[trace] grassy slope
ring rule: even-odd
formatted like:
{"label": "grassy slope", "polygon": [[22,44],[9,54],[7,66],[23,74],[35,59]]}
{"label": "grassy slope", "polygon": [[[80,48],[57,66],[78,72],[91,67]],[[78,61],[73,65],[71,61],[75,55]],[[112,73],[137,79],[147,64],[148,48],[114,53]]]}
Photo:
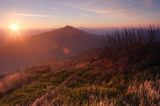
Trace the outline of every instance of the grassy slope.
{"label": "grassy slope", "polygon": [[106,36],[105,40],[101,42],[104,49],[101,55],[96,55],[96,51],[86,55],[83,57],[76,58],[71,61],[61,61],[56,64],[52,64],[49,68],[42,67],[34,68],[24,72],[20,72],[16,74],[11,74],[8,78],[7,76],[1,79],[0,80],[0,87],[1,97],[0,104],[5,105],[17,105],[15,104],[24,105],[40,106],[49,105],[64,105],[68,106],[87,105],[100,105],[113,106],[111,105],[124,106],[129,105],[133,106],[137,105],[144,106],[156,106],[160,105],[160,45],[160,41],[155,37],[160,29],[150,27],[146,29],[141,28],[137,29],[127,29],[116,31]]}
{"label": "grassy slope", "polygon": [[[88,64],[82,67],[71,68],[66,70],[62,69],[62,70],[56,73],[50,71],[46,73],[40,74],[38,78],[35,81],[17,89],[0,99],[0,104],[11,105],[19,104],[23,105],[27,105],[31,104],[35,105],[39,104],[60,105],[64,104],[67,105],[86,105],[91,104],[95,105],[99,104],[112,105],[124,105],[128,104],[135,105],[141,104],[142,105],[151,105],[156,104],[157,106],[160,102],[159,98],[160,88],[160,81],[159,72],[160,66],[156,66],[145,70],[135,71],[134,72],[122,73],[106,72],[103,68],[96,65],[94,61],[90,62],[88,60]],[[69,67],[75,66],[76,64],[73,65]]]}

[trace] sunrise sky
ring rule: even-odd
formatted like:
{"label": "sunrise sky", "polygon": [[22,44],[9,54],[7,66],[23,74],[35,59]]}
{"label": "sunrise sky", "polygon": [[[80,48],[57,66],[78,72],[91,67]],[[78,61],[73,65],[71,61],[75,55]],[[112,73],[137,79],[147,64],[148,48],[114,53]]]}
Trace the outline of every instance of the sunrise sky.
{"label": "sunrise sky", "polygon": [[160,0],[0,0],[0,28],[7,28],[10,23],[15,22],[21,25],[21,27],[26,28],[50,28],[59,27],[67,25],[71,25],[77,27],[84,27],[101,28],[117,26],[126,25],[145,25],[149,24],[158,23],[160,22]]}

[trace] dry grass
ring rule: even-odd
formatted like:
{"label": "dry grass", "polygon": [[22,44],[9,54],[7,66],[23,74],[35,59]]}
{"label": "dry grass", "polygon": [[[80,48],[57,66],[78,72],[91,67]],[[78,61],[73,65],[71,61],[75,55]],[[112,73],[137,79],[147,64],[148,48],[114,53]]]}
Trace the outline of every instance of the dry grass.
{"label": "dry grass", "polygon": [[8,93],[18,88],[19,88],[24,85],[28,83],[30,83],[34,80],[35,80],[38,75],[43,74],[41,73],[49,72],[50,68],[49,70],[49,67],[45,67],[41,66],[43,67],[35,67],[29,68],[25,70],[17,71],[19,72],[12,73],[8,75],[4,75],[0,80],[0,93],[2,97],[3,95]]}
{"label": "dry grass", "polygon": [[0,104],[7,104],[14,105],[18,104],[23,105],[41,106],[48,105],[48,106],[53,105],[76,106],[86,106],[90,105],[95,106],[113,106],[118,105],[116,106],[123,105],[121,106],[130,105],[140,105],[144,106],[149,105],[158,105],[160,102],[159,98],[160,88],[159,72],[154,69],[159,69],[159,67],[155,68],[151,68],[151,69],[140,72],[141,71],[134,72],[122,73],[118,72],[116,73],[112,73],[104,71],[98,71],[102,68],[96,69],[92,69],[89,65],[84,68],[80,68],[75,70],[63,70],[57,73],[46,73],[41,76],[37,77],[37,78],[33,83],[27,84],[23,87],[16,90],[3,97],[0,101]]}
{"label": "dry grass", "polygon": [[[115,70],[123,71],[127,71],[128,69],[128,67],[135,65],[137,66],[137,68],[143,68],[143,64],[145,60],[146,64],[147,62],[151,62],[153,66],[154,65],[158,62],[158,59],[160,59],[160,39],[159,35],[160,33],[160,29],[159,27],[149,26],[151,27],[143,28],[127,28],[119,30],[119,29],[114,30],[112,33],[109,33],[104,36],[103,40],[100,41],[101,44],[104,51],[102,58],[107,58],[105,59],[110,60],[113,65],[112,69],[113,68],[117,69]],[[136,65],[137,64],[141,64],[141,66]],[[148,66],[150,65],[148,64],[147,64]]]}
{"label": "dry grass", "polygon": [[144,83],[137,85],[139,84],[135,83],[134,84],[129,86],[127,90],[126,95],[132,94],[136,94],[139,99],[139,101],[140,105],[144,106],[145,105],[156,105],[160,104],[160,99],[159,101],[160,97],[160,94],[159,96],[160,92],[160,80],[155,80],[157,81],[145,81]]}

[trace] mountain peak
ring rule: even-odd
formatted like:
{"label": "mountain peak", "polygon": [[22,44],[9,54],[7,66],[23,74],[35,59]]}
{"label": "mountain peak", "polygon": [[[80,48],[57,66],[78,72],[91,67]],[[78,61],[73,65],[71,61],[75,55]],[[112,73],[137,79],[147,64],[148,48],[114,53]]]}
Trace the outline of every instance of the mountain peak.
{"label": "mountain peak", "polygon": [[80,33],[85,32],[74,27],[69,25],[66,26],[61,28],[56,30],[56,31],[60,32],[64,32],[69,33],[67,32],[72,33]]}
{"label": "mountain peak", "polygon": [[73,26],[67,25],[63,28],[74,28],[75,29]]}
{"label": "mountain peak", "polygon": [[68,30],[79,30],[75,28],[75,27],[67,25],[68,26],[66,26],[61,29]]}

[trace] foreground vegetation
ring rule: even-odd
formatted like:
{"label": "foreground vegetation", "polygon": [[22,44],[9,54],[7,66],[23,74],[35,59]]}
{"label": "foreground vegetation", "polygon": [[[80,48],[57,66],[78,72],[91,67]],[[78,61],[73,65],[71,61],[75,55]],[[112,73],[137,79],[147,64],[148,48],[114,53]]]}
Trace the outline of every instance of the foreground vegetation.
{"label": "foreground vegetation", "polygon": [[159,97],[160,99],[160,79],[159,74],[160,76],[159,70],[160,66],[153,67],[149,69],[141,71],[124,73],[115,73],[107,72],[103,70],[96,70],[88,65],[88,67],[76,69],[77,70],[64,70],[55,74],[51,72],[42,75],[34,82],[17,89],[5,96],[0,100],[0,104],[7,105],[14,105],[18,104],[23,105],[28,105],[30,104],[35,105],[39,105],[43,106],[47,104],[50,105],[66,105],[70,106],[80,105],[98,105],[102,104],[109,105],[128,105],[126,104],[135,105],[143,105],[141,106],[150,105],[156,105],[158,106],[160,102]]}
{"label": "foreground vegetation", "polygon": [[[124,106],[128,105],[135,106],[160,106],[160,45],[159,39],[155,36],[159,35],[158,28],[151,27],[146,29],[132,29],[116,30],[115,32],[108,34],[102,42],[103,48],[98,50],[98,54],[95,49],[94,55],[90,56],[81,57],[71,61],[67,61],[68,66],[63,66],[57,69],[53,68],[57,66],[53,66],[50,65],[46,67],[31,68],[27,70],[20,72],[16,72],[21,74],[16,77],[5,77],[1,78],[1,88],[8,88],[1,90],[1,97],[0,104],[5,105],[19,105],[46,106],[63,106],[82,106],[80,105],[86,106],[90,105],[95,106]],[[7,82],[8,85],[6,85],[2,82]],[[15,74],[11,74],[10,76],[14,75]]]}

